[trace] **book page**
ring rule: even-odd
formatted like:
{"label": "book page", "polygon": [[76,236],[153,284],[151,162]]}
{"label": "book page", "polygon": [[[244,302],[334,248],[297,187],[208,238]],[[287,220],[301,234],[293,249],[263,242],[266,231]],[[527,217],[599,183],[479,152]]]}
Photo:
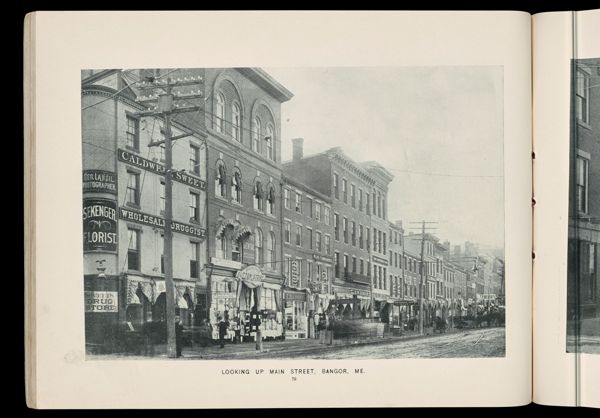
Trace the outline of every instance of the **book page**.
{"label": "book page", "polygon": [[596,235],[598,204],[597,144],[600,109],[599,83],[600,49],[600,11],[570,13],[548,13],[534,16],[534,148],[536,155],[534,166],[534,188],[536,203],[534,221],[534,248],[536,257],[534,264],[534,401],[543,404],[593,406],[600,407],[600,337],[598,277],[596,272],[598,261],[595,251],[598,243]]}
{"label": "book page", "polygon": [[[29,352],[35,359],[35,406],[39,408],[138,408],[404,406],[491,406],[528,404],[531,400],[531,22],[529,14],[512,12],[83,12],[41,12],[35,18],[35,154],[30,158],[36,169],[35,349]],[[204,84],[195,119],[173,118],[172,126],[139,103],[157,99],[139,90],[148,82],[176,78],[168,83],[197,83],[199,73]],[[136,343],[147,323],[170,323],[175,312],[174,342],[166,324],[167,343]],[[167,138],[179,138],[171,150],[175,168],[166,185]],[[191,335],[191,344],[179,345],[181,335]],[[321,316],[324,326],[308,324]],[[208,330],[198,342],[192,334]],[[367,226],[364,247],[360,226]],[[170,219],[173,234],[164,235]]]}

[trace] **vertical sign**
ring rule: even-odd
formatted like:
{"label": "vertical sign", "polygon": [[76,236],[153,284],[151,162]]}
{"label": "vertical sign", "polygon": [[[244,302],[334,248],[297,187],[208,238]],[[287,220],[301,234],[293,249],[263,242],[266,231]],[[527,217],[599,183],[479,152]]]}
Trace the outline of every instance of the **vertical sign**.
{"label": "vertical sign", "polygon": [[83,200],[83,210],[82,214],[83,220],[83,241],[84,251],[104,251],[117,252],[117,205],[115,201],[104,199],[92,198]]}
{"label": "vertical sign", "polygon": [[298,273],[299,268],[298,263],[299,265],[299,261],[295,260],[291,262],[290,277],[290,285],[294,287],[299,287],[299,271]]}

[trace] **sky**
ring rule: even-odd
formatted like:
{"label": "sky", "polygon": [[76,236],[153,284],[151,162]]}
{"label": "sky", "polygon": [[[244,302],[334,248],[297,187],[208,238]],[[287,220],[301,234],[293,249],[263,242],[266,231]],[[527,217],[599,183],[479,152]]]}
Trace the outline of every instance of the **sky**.
{"label": "sky", "polygon": [[284,161],[292,158],[291,138],[304,137],[304,155],[316,153],[340,145],[346,154],[356,161],[376,160],[395,176],[389,187],[388,220],[403,220],[407,234],[414,225],[409,223],[423,220],[437,222],[435,234],[454,245],[470,241],[498,248],[504,248],[503,109],[503,72],[500,66],[472,67],[344,67],[322,68],[264,68],[267,72],[294,94],[293,98],[282,105],[282,157]]}

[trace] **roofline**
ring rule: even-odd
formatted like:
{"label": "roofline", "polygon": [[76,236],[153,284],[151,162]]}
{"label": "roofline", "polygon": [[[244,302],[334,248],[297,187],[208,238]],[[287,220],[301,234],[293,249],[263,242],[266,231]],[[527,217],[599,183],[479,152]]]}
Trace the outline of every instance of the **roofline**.
{"label": "roofline", "polygon": [[332,203],[332,199],[322,193],[302,182],[296,179],[291,177],[282,170],[282,181],[284,184],[287,183],[296,187],[303,189],[316,197],[322,200],[326,203]]}
{"label": "roofline", "polygon": [[282,103],[290,100],[295,95],[287,89],[264,70],[260,68],[236,68],[236,70],[253,81]]}

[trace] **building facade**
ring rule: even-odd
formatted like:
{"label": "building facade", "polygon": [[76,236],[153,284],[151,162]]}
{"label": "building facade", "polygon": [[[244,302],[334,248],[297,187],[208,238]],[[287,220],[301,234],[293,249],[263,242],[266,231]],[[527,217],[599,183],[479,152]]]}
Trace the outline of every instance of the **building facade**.
{"label": "building facade", "polygon": [[[163,146],[150,146],[164,138],[164,120],[156,116],[143,117],[138,114],[147,108],[139,104],[137,81],[146,74],[142,71],[82,71],[83,236],[86,342],[90,345],[102,344],[117,349],[119,328],[126,325],[130,331],[139,331],[149,323],[164,323],[166,319],[166,293],[163,256],[165,219],[165,156]],[[198,307],[197,293],[207,283],[202,267],[206,260],[206,149],[204,132],[200,124],[188,124],[174,117],[172,126],[173,136],[183,136],[173,149],[173,233],[173,271],[177,312],[185,325],[193,325]]]}
{"label": "building facade", "polygon": [[600,242],[600,143],[598,139],[600,131],[600,59],[575,60],[573,64],[571,139],[569,213],[568,278],[568,318],[600,318],[600,290],[598,268],[600,267],[598,253]]}

